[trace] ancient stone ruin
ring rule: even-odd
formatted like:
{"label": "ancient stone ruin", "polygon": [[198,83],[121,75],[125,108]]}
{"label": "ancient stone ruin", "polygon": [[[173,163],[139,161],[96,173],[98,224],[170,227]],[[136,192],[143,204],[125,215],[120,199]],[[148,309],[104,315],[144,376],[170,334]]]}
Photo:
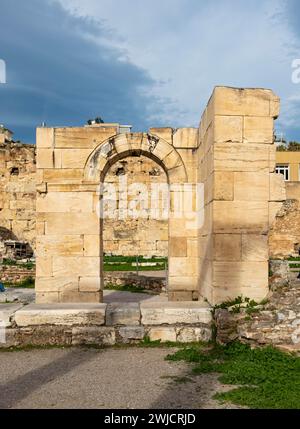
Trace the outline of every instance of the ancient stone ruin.
{"label": "ancient stone ruin", "polygon": [[[153,339],[185,342],[211,339],[212,323],[211,307],[240,296],[259,302],[269,295],[269,257],[282,258],[298,250],[298,204],[296,199],[287,199],[287,195],[298,195],[298,189],[286,188],[283,177],[275,173],[276,149],[274,142],[274,122],[279,114],[280,99],[270,90],[216,87],[203,114],[198,128],[151,128],[148,132],[134,133],[115,124],[90,124],[84,127],[38,128],[36,148],[19,146],[12,143],[1,147],[3,175],[1,222],[3,247],[11,240],[28,242],[36,255],[36,303],[16,312],[12,320],[12,344],[31,340],[36,343],[47,342],[75,344],[99,342],[106,344],[141,340],[146,335]],[[135,303],[111,304],[103,303],[104,276],[103,254],[168,256],[167,293],[164,299]],[[115,202],[106,186],[121,185],[125,179],[129,186],[141,181],[144,186],[134,195],[129,195],[127,208],[122,205],[124,191],[119,192]],[[160,216],[166,196],[159,192],[167,186],[167,217]],[[145,214],[141,217],[127,216],[123,213],[133,213],[137,207]],[[112,204],[114,217],[104,217],[103,212]],[[295,220],[292,237],[288,227],[291,218]],[[15,154],[14,159],[8,158],[8,152]],[[285,239],[285,249],[280,244]]]}
{"label": "ancient stone ruin", "polygon": [[[170,301],[191,301],[204,296],[212,305],[240,294],[259,300],[268,294],[268,235],[270,227],[285,198],[281,177],[275,174],[274,120],[279,114],[279,99],[270,90],[254,89],[239,89],[216,87],[202,117],[199,129],[185,128],[174,131],[169,128],[151,129],[149,133],[117,133],[115,127],[95,126],[80,128],[41,128],[37,130],[37,278],[36,283],[37,303],[102,302],[102,282],[101,259],[103,251],[103,225],[97,213],[97,206],[99,199],[99,184],[103,183],[110,167],[130,156],[145,156],[158,164],[166,173],[171,190],[170,199],[176,198],[176,186],[189,184],[196,204],[196,194],[193,190],[199,183],[204,185],[204,199],[198,206],[192,217],[184,216],[180,219],[169,219],[168,252],[169,256],[168,295]],[[205,223],[198,225],[194,222],[201,211]]]}

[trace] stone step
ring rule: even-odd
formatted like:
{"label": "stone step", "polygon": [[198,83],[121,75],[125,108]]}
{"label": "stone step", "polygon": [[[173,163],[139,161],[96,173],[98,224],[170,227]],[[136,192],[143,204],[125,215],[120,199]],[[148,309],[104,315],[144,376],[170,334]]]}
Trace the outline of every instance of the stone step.
{"label": "stone step", "polygon": [[146,301],[139,303],[122,303],[100,304],[32,304],[24,307],[15,313],[14,319],[17,326],[23,327],[49,325],[62,326],[137,326],[142,325],[146,326],[171,325],[210,325],[212,321],[211,309],[209,305],[203,302],[174,302]]}
{"label": "stone step", "polygon": [[63,326],[101,326],[105,324],[106,304],[40,304],[31,304],[23,308],[15,313],[15,323],[20,327],[48,325]]}
{"label": "stone step", "polygon": [[207,304],[203,302],[141,302],[141,323],[144,325],[193,325],[202,324],[209,325],[212,321],[212,316],[211,307]]}

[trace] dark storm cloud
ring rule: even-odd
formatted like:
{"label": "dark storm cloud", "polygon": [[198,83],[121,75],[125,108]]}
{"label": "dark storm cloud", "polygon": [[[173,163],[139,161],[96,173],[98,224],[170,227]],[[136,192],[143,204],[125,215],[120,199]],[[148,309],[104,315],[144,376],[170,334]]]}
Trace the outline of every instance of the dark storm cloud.
{"label": "dark storm cloud", "polygon": [[104,24],[72,15],[55,2],[46,0],[1,0],[0,51],[0,57],[5,60],[7,67],[7,85],[0,85],[0,122],[15,131],[15,137],[30,142],[34,142],[35,127],[45,120],[48,125],[83,125],[87,119],[100,115],[107,121],[118,121],[129,124],[134,119],[134,125],[139,129],[147,127],[147,113],[150,101],[143,93],[143,89],[151,90],[153,82],[145,71],[130,63],[120,59],[122,52],[98,42],[101,37],[106,39],[112,36]]}

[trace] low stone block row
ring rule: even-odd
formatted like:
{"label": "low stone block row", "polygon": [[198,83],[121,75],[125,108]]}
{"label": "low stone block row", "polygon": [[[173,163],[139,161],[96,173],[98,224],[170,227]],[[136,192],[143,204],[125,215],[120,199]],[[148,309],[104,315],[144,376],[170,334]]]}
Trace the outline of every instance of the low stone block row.
{"label": "low stone block row", "polygon": [[146,338],[153,341],[187,343],[196,342],[209,342],[212,338],[212,330],[210,326],[203,326],[199,327],[193,326],[167,326],[162,327],[130,326],[123,327],[119,326],[110,327],[100,326],[91,326],[73,327],[49,325],[47,326],[35,326],[24,328],[15,327],[6,329],[5,342],[0,343],[0,348],[4,348],[34,346],[78,346],[82,345],[105,346],[112,346],[118,344],[137,344]]}
{"label": "low stone block row", "polygon": [[203,303],[193,302],[148,302],[144,303],[85,304],[56,304],[38,305],[34,304],[24,307],[15,313],[14,320],[18,327],[39,326],[44,325],[67,326],[112,326],[123,325],[128,326],[151,325],[155,326],[162,325],[187,325],[210,324],[212,317],[209,306]]}
{"label": "low stone block row", "polygon": [[11,308],[11,315],[7,314],[6,335],[5,343],[0,344],[0,347],[25,346],[29,344],[38,346],[43,345],[108,345],[137,343],[148,337],[151,341],[190,343],[188,342],[210,341],[212,337],[212,317],[210,308],[204,304],[190,302],[186,303],[153,302],[149,303],[90,304],[38,305],[34,304],[19,308]]}

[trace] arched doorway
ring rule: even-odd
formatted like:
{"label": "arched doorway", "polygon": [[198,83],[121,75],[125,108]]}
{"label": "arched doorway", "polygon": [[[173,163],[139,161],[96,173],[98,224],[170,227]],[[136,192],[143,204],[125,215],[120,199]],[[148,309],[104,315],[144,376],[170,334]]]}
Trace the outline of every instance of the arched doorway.
{"label": "arched doorway", "polygon": [[[84,177],[85,184],[98,185],[98,195],[101,196],[107,174],[114,165],[123,161],[130,157],[139,158],[143,157],[150,160],[163,170],[167,178],[169,203],[171,210],[180,205],[180,214],[168,220],[168,246],[167,253],[169,257],[168,277],[167,281],[169,299],[174,299],[178,291],[187,287],[187,282],[190,282],[189,287],[190,291],[198,289],[197,265],[198,261],[196,257],[191,258],[187,250],[187,242],[189,235],[187,231],[191,222],[185,218],[185,209],[190,216],[192,209],[184,200],[183,194],[190,196],[194,190],[186,189],[188,180],[185,166],[179,153],[172,145],[163,139],[148,133],[131,133],[129,134],[120,134],[112,137],[98,146],[89,157],[85,166]],[[102,258],[104,252],[103,243],[103,221],[100,215],[99,229],[100,239],[100,254]],[[104,285],[103,266],[103,259],[100,260],[101,289]],[[198,232],[197,227],[195,227],[190,237],[196,241]],[[186,273],[186,267],[191,267],[191,273]]]}
{"label": "arched doorway", "polygon": [[139,153],[118,160],[111,166],[105,175],[102,193],[102,214],[101,218],[103,239],[101,243],[103,256],[101,275],[103,279],[104,297],[104,302],[115,302],[121,300],[133,301],[149,299],[158,295],[167,296],[169,217],[169,195],[168,178],[163,168],[153,160]]}

